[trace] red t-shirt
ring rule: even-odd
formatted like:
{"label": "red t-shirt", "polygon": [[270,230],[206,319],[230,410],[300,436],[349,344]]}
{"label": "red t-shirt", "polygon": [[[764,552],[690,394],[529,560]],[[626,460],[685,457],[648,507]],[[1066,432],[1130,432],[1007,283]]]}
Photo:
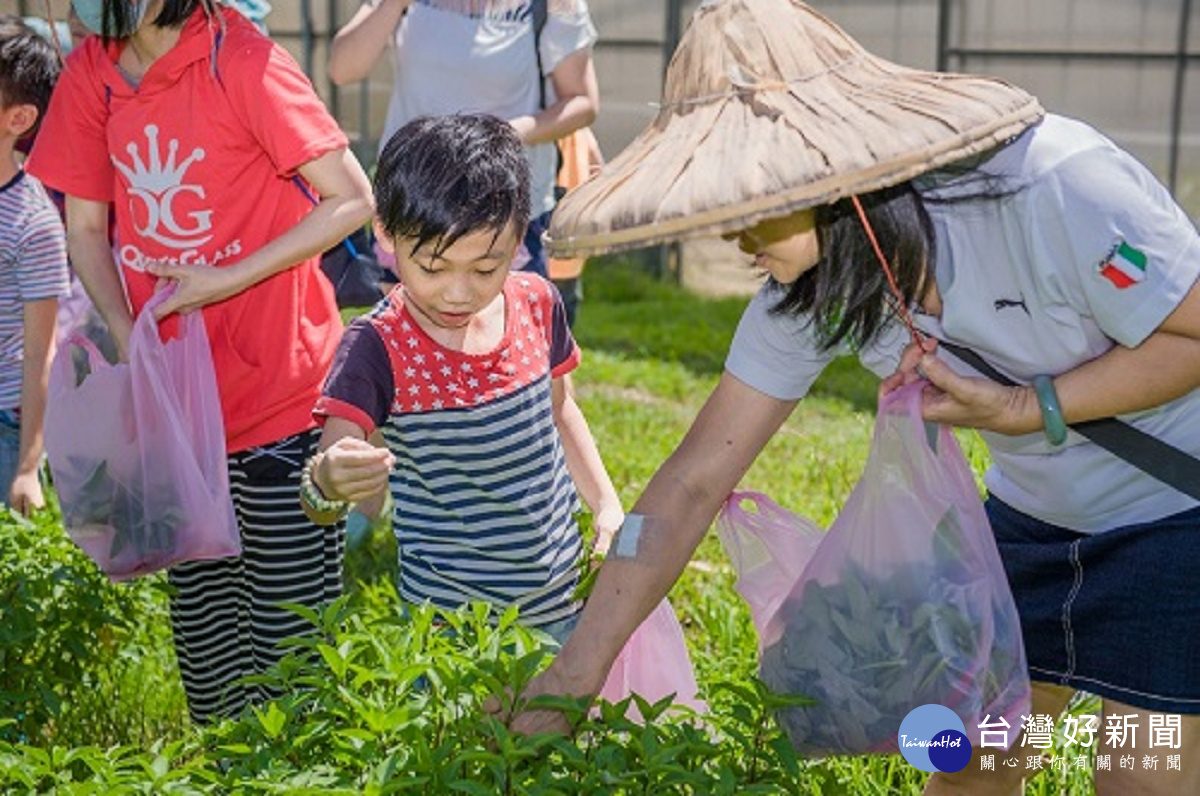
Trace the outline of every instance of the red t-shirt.
{"label": "red t-shirt", "polygon": [[[115,66],[122,44],[90,37],[68,58],[26,168],[46,184],[74,197],[113,203],[116,212],[118,257],[135,315],[154,291],[155,279],[144,271],[148,260],[227,265],[254,251],[295,225],[313,206],[292,178],[298,167],[330,151],[346,147],[349,143],[294,60],[232,9],[221,9],[226,31],[199,8],[185,23],[178,44],[152,65],[135,89]],[[343,330],[332,290],[315,257],[203,310],[216,368],[229,452],[247,449],[314,427],[311,411]]]}

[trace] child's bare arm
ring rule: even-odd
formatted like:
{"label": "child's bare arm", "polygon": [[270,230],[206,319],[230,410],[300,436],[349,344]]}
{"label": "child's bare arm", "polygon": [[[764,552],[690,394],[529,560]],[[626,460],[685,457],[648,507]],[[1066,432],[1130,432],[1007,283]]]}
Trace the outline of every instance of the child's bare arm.
{"label": "child's bare arm", "polygon": [[23,308],[24,344],[21,402],[20,446],[16,474],[8,498],[13,509],[27,516],[34,510],[44,507],[45,503],[39,475],[39,471],[43,449],[43,422],[47,397],[48,375],[55,348],[55,337],[58,302],[55,297],[25,303]]}
{"label": "child's bare arm", "polygon": [[602,553],[606,552],[613,536],[625,517],[617,494],[586,420],[574,398],[569,375],[553,379],[554,418],[563,443],[568,469],[582,498],[592,511],[596,551]]}

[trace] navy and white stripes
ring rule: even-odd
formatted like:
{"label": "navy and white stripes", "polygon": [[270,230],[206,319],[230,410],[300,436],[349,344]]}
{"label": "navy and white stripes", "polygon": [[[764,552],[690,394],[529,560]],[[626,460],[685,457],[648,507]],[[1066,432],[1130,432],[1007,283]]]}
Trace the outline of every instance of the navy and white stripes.
{"label": "navy and white stripes", "polygon": [[581,605],[574,598],[582,545],[575,516],[580,504],[554,416],[552,382],[577,366],[580,353],[567,325],[561,300],[549,282],[530,273],[509,274],[504,286],[505,330],[496,347],[483,353],[468,353],[442,346],[430,337],[406,308],[403,287],[347,329],[315,415],[340,417],[358,425],[368,434],[379,429],[396,460],[389,484],[395,507],[394,523],[400,555],[399,588],[404,600],[454,609],[472,601],[487,601],[501,608],[517,605],[523,622],[541,628],[575,617]]}
{"label": "navy and white stripes", "polygon": [[233,454],[229,460],[231,490],[244,548],[241,557],[183,564],[169,570],[169,582],[176,590],[170,606],[178,660],[191,716],[197,723],[237,713],[248,704],[275,696],[263,687],[239,682],[242,677],[263,672],[287,651],[278,644],[286,638],[314,632],[310,623],[281,604],[296,603],[315,608],[337,597],[342,591],[343,526],[316,527],[304,513],[298,498],[299,472],[304,461],[315,449],[317,431],[309,431],[278,443]]}
{"label": "navy and white stripes", "polygon": [[0,188],[0,409],[12,409],[20,406],[24,344],[23,305],[27,302],[63,296],[69,292],[69,277],[64,227],[57,210],[41,184],[31,175],[19,170],[16,175]]}
{"label": "navy and white stripes", "polygon": [[539,627],[573,616],[579,606],[570,599],[577,582],[581,544],[575,517],[579,502],[554,423],[550,394],[551,382],[548,372],[539,380],[497,400],[468,409],[392,415],[382,430],[389,448],[398,456],[390,483],[395,505],[394,525],[401,553],[400,589],[403,599],[453,608],[474,600],[519,606],[524,622]]}

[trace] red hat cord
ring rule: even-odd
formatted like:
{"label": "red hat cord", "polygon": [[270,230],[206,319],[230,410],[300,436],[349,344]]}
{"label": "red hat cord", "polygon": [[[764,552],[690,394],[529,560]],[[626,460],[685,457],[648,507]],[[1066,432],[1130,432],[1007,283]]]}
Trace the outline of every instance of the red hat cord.
{"label": "red hat cord", "polygon": [[885,274],[894,298],[893,308],[907,328],[912,338],[912,342],[919,347],[923,339],[923,335],[915,326],[903,295],[900,290],[875,235],[875,234],[857,195],[850,197],[874,251]]}

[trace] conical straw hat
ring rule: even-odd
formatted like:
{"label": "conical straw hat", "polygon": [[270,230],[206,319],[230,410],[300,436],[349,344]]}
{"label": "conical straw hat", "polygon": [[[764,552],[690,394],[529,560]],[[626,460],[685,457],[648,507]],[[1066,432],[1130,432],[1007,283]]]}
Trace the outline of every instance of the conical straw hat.
{"label": "conical straw hat", "polygon": [[1043,112],[1035,97],[1002,80],[979,76],[930,72],[903,67],[868,53],[842,30],[799,0],[707,0],[697,9],[669,65],[662,103],[654,121],[597,175],[567,195],[555,210],[549,235],[550,251],[557,256],[589,255],[744,229],[762,220],[900,183],[931,169],[980,153],[1014,136],[1039,119]]}

